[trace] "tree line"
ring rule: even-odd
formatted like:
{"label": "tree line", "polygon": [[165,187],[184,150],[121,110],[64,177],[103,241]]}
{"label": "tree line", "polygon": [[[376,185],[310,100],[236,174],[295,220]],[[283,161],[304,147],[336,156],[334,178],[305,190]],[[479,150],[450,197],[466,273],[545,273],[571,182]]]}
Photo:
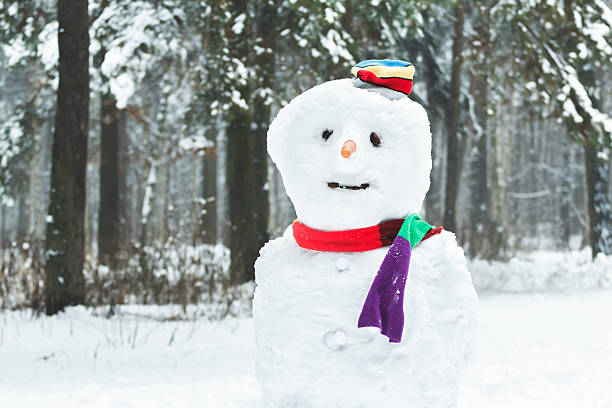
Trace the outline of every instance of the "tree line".
{"label": "tree line", "polygon": [[[426,106],[432,126],[434,167],[431,187],[423,212],[428,221],[454,231],[472,258],[507,259],[519,250],[549,247],[569,250],[572,240],[591,246],[593,256],[612,253],[610,169],[608,155],[612,141],[610,73],[612,12],[604,1],[570,0],[548,2],[459,0],[455,1],[302,1],[58,0],[0,1],[0,117],[0,239],[5,279],[0,284],[0,297],[13,293],[17,275],[32,297],[46,300],[33,305],[52,313],[74,303],[119,303],[135,299],[142,302],[196,301],[201,293],[231,290],[253,279],[253,264],[263,243],[282,232],[295,216],[279,176],[266,154],[266,130],[276,111],[297,94],[320,82],[348,76],[353,63],[370,58],[402,58],[416,65],[414,99]],[[164,289],[173,281],[179,293]]]}

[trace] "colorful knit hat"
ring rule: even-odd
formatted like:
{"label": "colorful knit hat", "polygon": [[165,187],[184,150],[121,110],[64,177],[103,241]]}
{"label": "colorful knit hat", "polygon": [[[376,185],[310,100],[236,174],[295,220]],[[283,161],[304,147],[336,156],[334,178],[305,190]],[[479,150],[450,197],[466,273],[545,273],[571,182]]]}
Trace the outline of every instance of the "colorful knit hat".
{"label": "colorful knit hat", "polygon": [[401,60],[392,60],[386,59],[380,60],[374,59],[360,62],[351,69],[352,74],[361,81],[388,88],[408,95],[411,93],[413,81],[414,67],[411,63]]}

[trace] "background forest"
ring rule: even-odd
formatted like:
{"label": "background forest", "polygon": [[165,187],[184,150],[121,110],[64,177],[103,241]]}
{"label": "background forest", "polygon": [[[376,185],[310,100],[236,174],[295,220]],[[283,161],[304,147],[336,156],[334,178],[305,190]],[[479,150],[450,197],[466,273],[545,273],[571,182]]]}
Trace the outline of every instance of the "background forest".
{"label": "background forest", "polygon": [[[30,307],[42,310],[62,272],[72,271],[76,293],[68,303],[106,304],[135,303],[211,303],[224,315],[253,290],[253,263],[265,241],[281,234],[295,217],[278,173],[266,154],[266,130],[277,110],[302,91],[329,79],[348,77],[353,63],[370,58],[398,58],[413,62],[416,68],[413,98],[425,106],[431,120],[433,137],[432,186],[422,213],[429,222],[455,232],[471,259],[506,262],[518,253],[540,249],[567,251],[590,247],[592,256],[612,253],[611,179],[612,112],[612,12],[605,0],[320,1],[316,0],[263,1],[93,0],[62,15],[54,0],[0,0],[0,308]],[[65,109],[58,109],[59,72],[74,80],[64,84],[84,89],[86,138],[62,139]],[[65,27],[84,34],[74,58],[59,58],[58,35]],[[81,157],[84,178],[52,172]],[[84,201],[66,199],[65,190]],[[62,244],[78,255],[59,250]]]}

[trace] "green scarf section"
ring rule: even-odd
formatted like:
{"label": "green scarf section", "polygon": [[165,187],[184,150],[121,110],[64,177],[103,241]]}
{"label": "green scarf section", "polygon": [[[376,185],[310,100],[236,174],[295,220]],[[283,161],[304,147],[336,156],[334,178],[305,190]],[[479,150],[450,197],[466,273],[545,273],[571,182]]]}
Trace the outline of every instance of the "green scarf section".
{"label": "green scarf section", "polygon": [[408,215],[402,225],[398,234],[409,242],[412,250],[418,242],[419,243],[432,228],[432,226],[426,222],[422,220],[420,216],[416,213],[411,213],[413,214]]}

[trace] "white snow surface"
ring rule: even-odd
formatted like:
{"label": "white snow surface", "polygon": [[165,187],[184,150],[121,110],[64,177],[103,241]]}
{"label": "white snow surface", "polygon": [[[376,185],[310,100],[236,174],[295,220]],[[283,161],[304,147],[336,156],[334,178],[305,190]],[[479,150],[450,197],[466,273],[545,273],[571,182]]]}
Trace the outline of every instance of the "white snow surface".
{"label": "white snow surface", "polygon": [[201,151],[207,148],[215,146],[213,142],[202,135],[192,135],[194,136],[185,137],[179,141],[179,146],[182,150],[187,151]]}
{"label": "white snow surface", "polygon": [[600,253],[593,261],[590,246],[582,249],[564,252],[547,251],[543,250],[519,253],[507,262],[495,261],[488,261],[479,259],[469,260],[468,265],[475,286],[479,294],[504,292],[511,293],[540,292],[574,293],[591,290],[612,288],[612,257]]}
{"label": "white snow surface", "polygon": [[[30,311],[0,312],[0,407],[148,407],[263,408],[262,395],[255,379],[255,349],[252,320],[248,318],[230,318],[216,323],[204,319],[173,321],[165,320],[179,313],[179,307],[139,306],[123,306],[119,315],[110,319],[94,315],[92,309],[72,308],[56,317],[33,317]],[[460,396],[459,408],[607,408],[612,407],[612,290],[602,290],[571,294],[511,294],[481,296],[477,349]]]}

